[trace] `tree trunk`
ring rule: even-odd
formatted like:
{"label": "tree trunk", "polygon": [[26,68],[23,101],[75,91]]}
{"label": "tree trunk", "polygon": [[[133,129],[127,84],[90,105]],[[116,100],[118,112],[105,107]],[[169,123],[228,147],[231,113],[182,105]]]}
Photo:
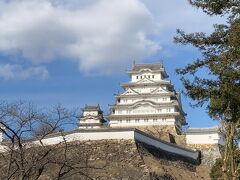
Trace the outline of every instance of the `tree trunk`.
{"label": "tree trunk", "polygon": [[227,124],[226,129],[226,140],[224,149],[223,164],[222,170],[223,172],[224,180],[228,180],[229,179],[228,176],[228,166],[227,166],[229,151],[228,152],[229,142],[229,131],[230,127],[229,129],[229,124]]}
{"label": "tree trunk", "polygon": [[236,126],[234,122],[232,123],[231,124],[230,140],[230,146],[231,144],[230,148],[231,156],[230,162],[231,166],[231,171],[232,179],[235,180],[236,180],[236,164],[234,156],[235,149],[234,144],[235,146],[234,142],[234,138],[235,136]]}
{"label": "tree trunk", "polygon": [[236,124],[232,122],[233,123],[228,123],[226,129],[226,139],[224,152],[223,163],[222,171],[223,171],[224,180],[230,180],[228,179],[235,180],[237,179],[236,174],[236,165],[234,155],[235,150],[234,147],[234,140],[236,128]]}

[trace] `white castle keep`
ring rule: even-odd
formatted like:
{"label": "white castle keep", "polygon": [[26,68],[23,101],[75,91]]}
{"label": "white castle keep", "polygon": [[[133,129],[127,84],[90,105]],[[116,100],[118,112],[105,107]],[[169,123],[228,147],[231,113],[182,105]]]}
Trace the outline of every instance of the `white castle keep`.
{"label": "white castle keep", "polygon": [[182,126],[186,125],[185,114],[182,109],[180,94],[174,90],[174,87],[168,79],[167,80],[168,76],[162,64],[134,64],[132,69],[127,72],[131,79],[130,82],[125,83],[121,84],[122,88],[125,89],[123,93],[115,95],[116,100],[116,104],[109,106],[111,107],[110,114],[108,117],[110,122],[110,127],[129,126],[137,126],[160,125],[170,125],[175,126],[179,133],[181,132]]}
{"label": "white castle keep", "polygon": [[[182,126],[186,125],[185,113],[183,112],[181,103],[180,94],[174,90],[174,87],[168,79],[168,76],[162,64],[134,64],[132,69],[127,72],[131,78],[130,82],[124,83],[122,85],[124,92],[116,95],[116,103],[110,106],[110,114],[105,119],[99,105],[95,106],[86,105],[82,110],[82,114],[80,121],[79,128],[69,132],[65,132],[64,138],[61,133],[54,133],[43,139],[41,139],[41,142],[37,139],[30,142],[30,144],[39,145],[54,145],[65,141],[70,142],[79,141],[116,139],[123,140],[134,140],[175,154],[195,160],[199,160],[199,152],[194,150],[194,151],[169,143],[153,136],[141,130],[140,126],[174,126],[178,133],[186,137],[186,144],[194,145],[199,144],[224,145],[224,137],[217,128],[202,128],[188,129],[186,134],[182,133]],[[5,143],[3,134],[4,128],[0,126],[0,152],[5,152],[8,148]]]}
{"label": "white castle keep", "polygon": [[[83,113],[80,119],[80,129],[106,128],[111,129],[137,128],[140,126],[162,126],[162,125],[175,127],[177,133],[182,135],[182,127],[187,125],[185,117],[186,115],[182,108],[180,93],[175,91],[174,87],[168,79],[168,76],[162,64],[134,64],[131,70],[127,71],[130,78],[130,82],[121,84],[124,91],[121,93],[115,95],[116,101],[115,105],[110,105],[110,113],[107,118],[108,120],[104,119],[102,110],[101,110],[99,105],[95,106],[86,106],[82,109]],[[186,138],[187,144],[217,144],[224,145],[224,139],[217,128],[189,128],[186,133]]]}
{"label": "white castle keep", "polygon": [[[180,93],[176,92],[174,89],[174,87],[168,79],[167,80],[168,76],[162,64],[134,64],[132,69],[128,71],[128,73],[131,79],[130,82],[124,83],[121,85],[125,92],[115,95],[116,101],[115,105],[110,105],[110,113],[108,117],[110,127],[134,127],[141,126],[160,125],[164,125],[175,126],[177,130],[180,134],[182,130],[182,126],[187,124],[185,118],[185,114],[182,109]],[[96,128],[103,127],[107,124],[102,115],[102,112],[99,106],[89,106],[85,105],[87,106],[82,110],[83,114],[80,120],[80,128]]]}

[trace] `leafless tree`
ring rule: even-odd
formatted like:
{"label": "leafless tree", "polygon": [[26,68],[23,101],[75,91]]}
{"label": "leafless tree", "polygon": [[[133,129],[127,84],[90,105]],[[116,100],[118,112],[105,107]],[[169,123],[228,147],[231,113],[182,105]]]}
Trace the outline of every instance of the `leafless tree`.
{"label": "leafless tree", "polygon": [[[78,117],[76,111],[70,111],[60,106],[58,106],[49,111],[45,110],[39,110],[30,103],[20,102],[12,103],[0,102],[0,129],[3,133],[6,140],[0,144],[5,146],[7,151],[0,153],[0,179],[18,179],[22,180],[35,179],[40,179],[44,176],[48,176],[52,179],[70,179],[71,177],[82,176],[86,177],[88,180],[92,178],[85,173],[86,168],[95,168],[86,166],[85,160],[82,152],[78,148],[78,143],[67,143],[64,137],[65,132],[62,130],[66,127],[77,123]],[[56,134],[63,137],[63,142],[53,145],[44,145],[43,140],[54,133],[58,133]],[[29,146],[29,142],[34,141],[40,141],[41,144]]]}

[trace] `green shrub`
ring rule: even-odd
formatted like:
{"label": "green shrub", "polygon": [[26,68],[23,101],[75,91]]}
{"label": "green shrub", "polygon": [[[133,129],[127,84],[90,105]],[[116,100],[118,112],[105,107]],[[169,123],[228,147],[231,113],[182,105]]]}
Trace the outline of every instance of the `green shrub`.
{"label": "green shrub", "polygon": [[220,157],[219,159],[216,159],[216,161],[212,168],[211,167],[210,178],[213,180],[221,180],[223,179],[223,175],[222,170],[223,161]]}

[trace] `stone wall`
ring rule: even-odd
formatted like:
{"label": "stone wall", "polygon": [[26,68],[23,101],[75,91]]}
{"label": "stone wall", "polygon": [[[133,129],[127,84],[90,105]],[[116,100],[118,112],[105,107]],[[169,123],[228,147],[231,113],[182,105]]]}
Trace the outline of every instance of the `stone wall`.
{"label": "stone wall", "polygon": [[186,141],[186,136],[184,135],[178,135],[174,126],[147,126],[143,127],[139,127],[137,128],[158,138],[159,138],[168,142],[170,142],[170,140],[169,133],[173,135],[175,140],[175,143],[180,146],[198,150],[202,151],[201,152],[201,156],[202,164],[206,165],[210,167],[214,164],[216,159],[219,158],[221,158],[221,154],[223,151],[223,146],[216,144],[187,144]]}
{"label": "stone wall", "polygon": [[171,161],[182,161],[187,162],[193,164],[199,164],[200,162],[200,152],[198,151],[194,151],[190,149],[187,149],[171,143],[166,142],[158,138],[152,136],[144,132],[139,130],[135,130],[135,140],[137,144],[141,144],[141,146],[146,148],[148,149],[154,154],[161,159],[164,158]]}
{"label": "stone wall", "polygon": [[181,135],[177,134],[177,132],[175,126],[144,126],[142,127],[137,127],[137,129],[141,130],[157,138],[159,138],[168,142],[171,142],[169,133],[170,134],[174,137],[175,141],[176,144],[183,147],[186,147],[186,140],[185,135]]}
{"label": "stone wall", "polygon": [[194,145],[192,144],[187,146],[190,148],[196,149],[201,151],[201,156],[202,164],[206,165],[210,167],[212,167],[212,166],[215,162],[217,158],[221,158],[221,155],[223,151],[223,146],[216,144],[207,144],[203,145],[205,144],[200,145],[198,144]]}
{"label": "stone wall", "polygon": [[[184,178],[189,179],[195,178],[196,179],[203,179],[201,174],[206,173],[202,171],[198,171],[195,165],[190,165],[190,168],[185,168],[189,165],[183,162],[174,159],[167,154],[163,156],[163,152],[159,153],[153,149],[153,151],[147,151],[154,155],[153,156],[148,153],[143,153],[141,147],[137,146],[134,140],[102,140],[94,141],[88,140],[90,141],[78,141],[72,142],[68,144],[69,149],[67,155],[71,162],[77,163],[77,166],[84,167],[80,170],[86,175],[93,179],[106,180],[104,179],[123,180],[140,180],[163,179],[167,177],[174,177],[171,179],[178,179],[180,180]],[[58,168],[60,168],[53,164],[46,168],[47,170],[41,178],[45,180],[55,179],[56,173]],[[79,179],[88,179],[80,174],[77,174],[67,178],[68,180]],[[54,155],[61,160],[63,151],[57,147],[57,151]],[[182,171],[182,178],[179,174],[179,171]],[[195,177],[196,173],[200,177],[198,178]]]}
{"label": "stone wall", "polygon": [[[199,179],[203,179],[202,176],[203,172],[197,170],[197,166],[195,165],[186,163],[182,161],[177,160],[177,161],[169,157],[165,158],[161,156],[155,154],[151,155],[152,154],[149,150],[143,152],[144,147],[141,147],[132,140],[101,140],[99,141],[92,141],[76,142],[75,147],[71,149],[70,154],[76,159],[81,159],[82,166],[88,166],[94,168],[87,168],[83,169],[85,174],[94,179],[105,180],[105,179],[116,180],[150,180],[165,179],[169,177],[171,179],[182,180],[179,175],[179,171],[185,171],[181,173],[186,179],[191,178]],[[50,179],[54,176],[54,172],[52,167],[51,171],[44,175],[44,179],[47,179],[46,176]],[[72,179],[84,179],[84,177],[74,176],[73,175]],[[161,172],[158,171],[161,169]]]}
{"label": "stone wall", "polygon": [[[127,179],[140,180],[150,180],[150,174],[139,153],[134,141],[132,140],[100,140],[98,141],[92,141],[76,142],[75,146],[71,150],[72,158],[76,158],[80,159],[82,163],[81,166],[86,166],[90,168],[84,168],[83,170],[85,174],[94,179],[104,180],[109,179],[122,179],[129,180]],[[47,176],[54,177],[54,173],[52,171],[47,173]],[[84,179],[84,176],[81,177],[77,176],[73,176],[72,179]]]}
{"label": "stone wall", "polygon": [[169,142],[170,142],[170,140],[169,133],[173,135],[175,140],[175,143],[180,146],[198,150],[202,151],[201,152],[201,160],[203,165],[208,165],[206,166],[210,167],[214,164],[216,159],[219,158],[221,158],[221,154],[223,150],[223,146],[216,144],[191,144],[191,145],[186,143],[186,136],[184,135],[178,135],[174,126],[147,126],[143,127],[139,127],[137,128],[149,134],[166,141]]}

